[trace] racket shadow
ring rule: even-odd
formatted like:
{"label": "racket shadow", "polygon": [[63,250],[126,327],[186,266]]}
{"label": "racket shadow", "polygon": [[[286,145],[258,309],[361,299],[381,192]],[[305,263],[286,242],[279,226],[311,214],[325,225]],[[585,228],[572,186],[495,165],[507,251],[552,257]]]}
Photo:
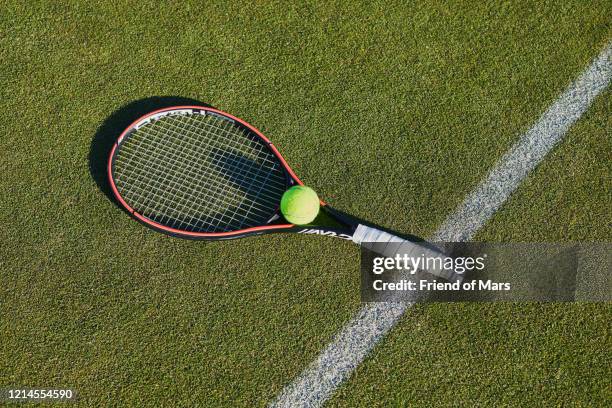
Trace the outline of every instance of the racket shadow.
{"label": "racket shadow", "polygon": [[98,128],[91,142],[88,158],[89,170],[91,176],[100,190],[110,201],[123,210],[124,209],[116,200],[112,192],[107,175],[106,170],[108,158],[113,145],[123,130],[124,130],[133,122],[144,115],[152,111],[178,105],[196,105],[208,107],[213,106],[194,99],[174,96],[154,96],[133,101],[121,107],[111,114]]}

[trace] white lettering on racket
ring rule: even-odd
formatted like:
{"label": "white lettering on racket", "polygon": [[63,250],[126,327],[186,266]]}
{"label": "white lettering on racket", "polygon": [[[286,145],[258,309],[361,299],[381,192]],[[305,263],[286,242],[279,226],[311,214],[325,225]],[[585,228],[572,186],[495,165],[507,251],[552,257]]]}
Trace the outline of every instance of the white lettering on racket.
{"label": "white lettering on racket", "polygon": [[335,237],[348,240],[352,240],[352,236],[347,234],[337,233],[332,231],[328,231],[319,229],[303,229],[305,230],[298,231],[298,233],[309,234],[313,234],[327,236]]}

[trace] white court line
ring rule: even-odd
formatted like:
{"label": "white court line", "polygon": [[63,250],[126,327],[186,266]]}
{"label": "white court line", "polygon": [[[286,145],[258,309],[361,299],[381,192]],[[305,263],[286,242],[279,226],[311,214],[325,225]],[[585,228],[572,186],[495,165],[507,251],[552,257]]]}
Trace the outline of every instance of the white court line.
{"label": "white court line", "polygon": [[[527,175],[563,137],[572,124],[584,113],[594,100],[608,85],[612,72],[612,41],[605,48],[592,64],[548,109],[539,119],[500,160],[481,184],[467,196],[455,213],[451,214],[430,240],[452,242],[469,240],[503,204]],[[346,380],[378,342],[394,327],[410,304],[371,303],[364,305],[314,361],[292,383],[288,385],[269,406],[274,407],[319,407],[328,399],[342,382]]]}

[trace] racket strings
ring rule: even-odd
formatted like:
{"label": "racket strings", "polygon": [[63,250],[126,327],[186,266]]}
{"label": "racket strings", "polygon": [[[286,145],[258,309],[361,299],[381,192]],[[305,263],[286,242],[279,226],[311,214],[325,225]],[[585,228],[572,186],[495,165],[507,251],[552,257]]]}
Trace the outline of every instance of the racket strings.
{"label": "racket strings", "polygon": [[225,232],[262,224],[268,221],[274,214],[287,185],[284,171],[278,159],[258,137],[246,129],[220,117],[201,114],[169,115],[142,125],[124,140],[115,158],[114,169],[114,179],[120,194],[135,211],[157,223],[177,229],[195,232]]}
{"label": "racket strings", "polygon": [[[235,174],[240,174],[239,179],[229,179],[237,185],[247,177],[249,187],[254,185],[253,181],[267,181],[269,174],[268,168],[263,168],[256,165],[257,161],[247,159],[246,156],[241,156],[239,152],[232,152],[228,154],[227,151],[222,150],[217,146],[213,147],[207,144],[206,148],[215,153],[214,157],[212,156],[214,162],[224,170],[226,166],[230,169],[230,173],[224,171],[224,175],[231,177]],[[256,159],[262,160],[274,168],[279,165],[278,160],[261,144],[258,142],[253,145],[258,149],[259,156]],[[286,182],[283,175],[282,179],[273,180],[265,186],[271,191],[274,190],[275,196],[279,193],[282,195],[286,187]],[[217,126],[216,130],[229,132],[229,129],[222,129]],[[226,138],[225,142],[231,143],[232,139]],[[267,159],[273,157],[274,161]],[[227,121],[222,122],[229,123]]]}
{"label": "racket strings", "polygon": [[[199,188],[201,188],[200,186]],[[183,151],[183,153],[184,153],[184,152]]]}
{"label": "racket strings", "polygon": [[[190,167],[182,167],[178,169],[176,167],[176,162],[169,161],[169,166],[170,170],[176,170],[184,172],[184,175],[187,176],[189,182],[192,183],[191,189],[195,190],[204,187],[200,174]],[[227,162],[230,166],[232,171],[239,171],[252,177],[252,175],[248,168],[235,166],[228,159]],[[222,151],[217,148],[214,148],[211,155],[212,161],[222,165],[219,159],[222,155]],[[211,182],[219,188],[223,187],[223,183],[227,181],[226,177],[217,181],[213,178]],[[185,155],[185,151],[178,151],[169,146],[168,148],[171,152],[179,155]],[[191,146],[196,149],[201,148],[201,146]],[[228,195],[220,197],[226,199]],[[210,175],[214,177],[215,173]],[[155,166],[155,162],[151,165]],[[197,159],[193,161],[197,161]]]}

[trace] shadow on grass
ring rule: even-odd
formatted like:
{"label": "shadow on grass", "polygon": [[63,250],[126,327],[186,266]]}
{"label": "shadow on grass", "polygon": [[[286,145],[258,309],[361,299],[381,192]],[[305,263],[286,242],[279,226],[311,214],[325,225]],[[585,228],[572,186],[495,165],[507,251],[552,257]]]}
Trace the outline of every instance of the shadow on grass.
{"label": "shadow on grass", "polygon": [[213,107],[210,105],[193,99],[173,96],[157,96],[137,100],[123,106],[111,114],[99,127],[90,145],[89,160],[89,170],[92,177],[102,192],[116,205],[120,207],[113,195],[110,186],[107,176],[106,169],[109,155],[113,145],[121,133],[133,122],[142,116],[152,111],[178,105],[198,105],[208,107]]}

